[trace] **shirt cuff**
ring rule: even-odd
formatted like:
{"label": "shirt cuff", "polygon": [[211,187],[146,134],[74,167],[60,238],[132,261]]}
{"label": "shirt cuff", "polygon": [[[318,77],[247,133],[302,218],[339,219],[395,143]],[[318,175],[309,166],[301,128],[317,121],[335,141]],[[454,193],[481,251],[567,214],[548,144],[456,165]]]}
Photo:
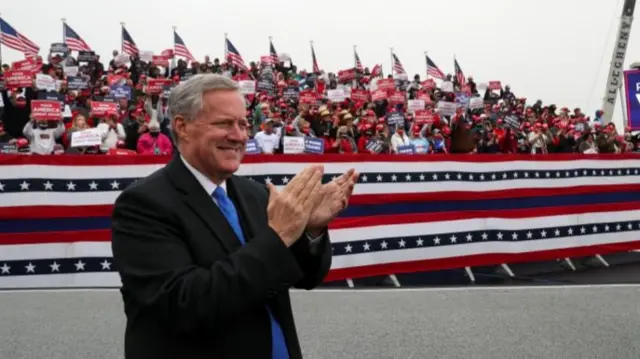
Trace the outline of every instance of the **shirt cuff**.
{"label": "shirt cuff", "polygon": [[320,250],[320,243],[322,243],[321,239],[325,236],[326,232],[325,230],[322,234],[314,238],[309,233],[305,232],[305,236],[307,237],[309,247],[309,251],[311,255],[317,255]]}

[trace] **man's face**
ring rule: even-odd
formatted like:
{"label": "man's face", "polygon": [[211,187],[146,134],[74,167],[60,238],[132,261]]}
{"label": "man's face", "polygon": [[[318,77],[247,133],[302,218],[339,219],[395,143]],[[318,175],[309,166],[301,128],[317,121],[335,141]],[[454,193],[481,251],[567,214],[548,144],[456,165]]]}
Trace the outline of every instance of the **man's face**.
{"label": "man's face", "polygon": [[203,95],[203,109],[195,120],[187,122],[176,121],[176,128],[180,138],[181,152],[190,157],[210,176],[221,179],[227,178],[238,170],[245,151],[245,144],[248,139],[248,131],[249,124],[246,118],[245,104],[242,95],[237,91],[226,91],[222,90],[208,92]]}

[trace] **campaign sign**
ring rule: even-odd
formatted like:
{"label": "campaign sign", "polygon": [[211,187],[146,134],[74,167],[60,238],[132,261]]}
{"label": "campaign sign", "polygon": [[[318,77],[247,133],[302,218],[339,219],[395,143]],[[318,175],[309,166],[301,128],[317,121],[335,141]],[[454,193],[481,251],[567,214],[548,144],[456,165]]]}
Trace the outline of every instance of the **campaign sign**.
{"label": "campaign sign", "polygon": [[89,86],[88,80],[82,77],[78,76],[71,76],[67,77],[67,86],[69,90],[80,90],[88,88]]}
{"label": "campaign sign", "polygon": [[53,91],[39,91],[36,97],[40,100],[55,101],[64,102],[65,98],[63,94]]}
{"label": "campaign sign", "polygon": [[62,106],[61,102],[57,101],[39,100],[31,100],[31,118],[38,120],[59,121],[62,117]]}
{"label": "campaign sign", "polygon": [[624,72],[625,82],[625,90],[627,109],[627,126],[631,128],[634,131],[640,130],[640,70],[629,70]]}
{"label": "campaign sign", "polygon": [[131,100],[132,96],[132,90],[130,87],[126,86],[119,85],[115,85],[110,87],[110,93],[114,98],[119,99],[124,99]]}
{"label": "campaign sign", "polygon": [[304,151],[307,153],[319,154],[323,154],[324,152],[324,140],[319,138],[305,137],[304,140]]}
{"label": "campaign sign", "polygon": [[251,139],[246,142],[246,148],[245,153],[248,154],[253,155],[262,153],[255,139]]}
{"label": "campaign sign", "polygon": [[397,149],[397,153],[400,154],[414,154],[415,152],[415,150],[413,146],[411,145],[408,145],[404,146],[398,146]]}
{"label": "campaign sign", "polygon": [[110,115],[116,115],[118,110],[116,104],[117,103],[92,101],[91,104],[91,115],[95,117],[104,117]]}

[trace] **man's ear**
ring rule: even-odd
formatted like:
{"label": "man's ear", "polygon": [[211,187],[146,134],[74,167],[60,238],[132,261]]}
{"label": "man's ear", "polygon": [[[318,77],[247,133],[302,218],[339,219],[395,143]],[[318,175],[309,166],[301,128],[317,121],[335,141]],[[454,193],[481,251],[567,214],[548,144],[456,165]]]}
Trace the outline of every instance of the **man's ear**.
{"label": "man's ear", "polygon": [[186,128],[186,121],[182,115],[175,115],[172,121],[172,130],[174,133],[175,137],[179,139],[179,141],[186,141],[188,140],[188,136]]}

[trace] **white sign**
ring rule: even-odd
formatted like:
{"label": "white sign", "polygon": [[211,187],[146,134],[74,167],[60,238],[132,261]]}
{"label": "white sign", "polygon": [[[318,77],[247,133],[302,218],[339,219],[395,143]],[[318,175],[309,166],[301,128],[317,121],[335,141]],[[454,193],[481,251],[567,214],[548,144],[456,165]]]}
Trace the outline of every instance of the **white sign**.
{"label": "white sign", "polygon": [[415,112],[416,110],[420,110],[425,109],[425,101],[423,100],[408,100],[408,110],[411,112]]}
{"label": "white sign", "polygon": [[40,74],[36,74],[36,88],[40,89],[41,90],[52,91],[56,91],[56,82],[53,77],[50,76],[45,74],[39,73]]}
{"label": "white sign", "polygon": [[283,139],[283,150],[284,154],[297,154],[304,153],[304,138],[302,137],[285,136]]}
{"label": "white sign", "polygon": [[346,98],[351,98],[351,94],[352,90],[349,86],[342,85],[338,85],[337,88],[337,89],[341,89],[343,91],[345,99]]}
{"label": "white sign", "polygon": [[472,109],[480,109],[484,107],[483,97],[471,97],[469,101],[469,108]]}
{"label": "white sign", "polygon": [[256,82],[253,80],[242,80],[244,81],[239,81],[239,83],[240,89],[242,94],[246,95],[251,94],[255,94],[256,86]]}
{"label": "white sign", "polygon": [[77,66],[65,66],[64,69],[64,73],[66,77],[70,77],[69,76],[73,77],[77,75],[79,71],[79,67]]}
{"label": "white sign", "polygon": [[332,102],[341,102],[345,100],[345,94],[343,90],[344,89],[337,89],[333,90],[327,90],[327,95],[328,99]]}
{"label": "white sign", "polygon": [[153,51],[140,51],[139,58],[141,61],[148,62],[152,62],[153,58]]}
{"label": "white sign", "polygon": [[448,81],[444,81],[443,83],[442,81],[440,88],[442,92],[452,92],[454,91],[454,87],[452,82]]}
{"label": "white sign", "polygon": [[121,54],[117,56],[114,61],[115,61],[116,66],[119,66],[128,64],[130,61],[129,55]]}
{"label": "white sign", "polygon": [[71,147],[81,147],[94,146],[101,145],[102,142],[100,134],[97,128],[93,128],[86,130],[73,132],[71,138]]}
{"label": "white sign", "polygon": [[64,109],[62,113],[62,117],[65,118],[71,118],[72,116],[72,112],[69,105],[67,104],[65,104]]}
{"label": "white sign", "polygon": [[453,102],[438,101],[437,108],[439,114],[447,116],[453,116],[456,114],[457,104]]}

